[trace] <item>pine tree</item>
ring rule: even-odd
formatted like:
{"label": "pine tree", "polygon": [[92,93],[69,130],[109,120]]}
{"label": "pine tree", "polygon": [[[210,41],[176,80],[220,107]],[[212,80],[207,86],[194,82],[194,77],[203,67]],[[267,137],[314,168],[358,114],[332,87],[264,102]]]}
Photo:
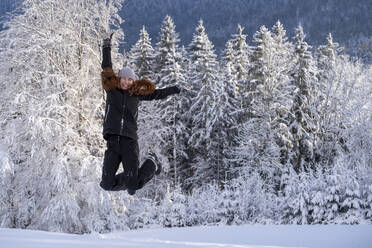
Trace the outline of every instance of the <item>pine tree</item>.
{"label": "pine tree", "polygon": [[310,206],[309,183],[309,176],[305,173],[300,173],[298,176],[291,168],[290,170],[289,177],[287,178],[285,190],[285,196],[283,200],[283,217],[282,221],[287,224],[309,224],[310,218]]}
{"label": "pine tree", "polygon": [[206,225],[214,223],[219,223],[222,221],[220,213],[220,209],[218,207],[219,200],[221,196],[221,191],[217,184],[210,183],[194,189],[193,193],[190,197],[188,202],[189,202],[187,210],[187,225]]}
{"label": "pine tree", "polygon": [[188,74],[188,80],[192,83],[192,87],[190,91],[192,104],[188,113],[191,119],[191,132],[189,142],[192,150],[190,155],[195,173],[194,179],[199,182],[207,180],[218,180],[220,184],[222,176],[222,159],[219,152],[220,148],[218,132],[221,130],[219,124],[222,114],[218,100],[221,88],[221,80],[219,76],[219,66],[211,43],[205,31],[202,20],[200,20],[193,36],[192,42],[189,46],[190,56],[190,66]]}
{"label": "pine tree", "polygon": [[[183,180],[185,175],[181,175],[185,172],[177,170],[183,170],[183,168],[179,168],[182,162],[184,162],[186,157],[184,153],[186,138],[186,127],[184,117],[184,113],[187,112],[188,99],[182,93],[164,101],[158,103],[160,118],[163,128],[162,140],[164,141],[163,148],[164,152],[167,156],[170,163],[170,167],[169,176],[174,179],[175,184],[178,184],[178,180]],[[185,87],[186,81],[184,74],[185,72],[174,58],[168,58],[166,65],[162,70],[160,80],[161,84],[177,85],[182,89]]]}
{"label": "pine tree", "polygon": [[358,180],[354,177],[353,172],[346,170],[351,174],[347,173],[343,179],[343,182],[345,186],[345,191],[343,196],[343,200],[341,206],[340,212],[343,213],[342,224],[359,224],[362,219],[364,218],[363,213],[366,206],[366,202],[362,198],[360,187]]}
{"label": "pine tree", "polygon": [[236,159],[241,161],[241,165],[259,169],[263,177],[267,179],[269,178],[279,184],[280,176],[277,172],[281,166],[281,151],[282,147],[288,145],[285,142],[286,136],[284,125],[283,116],[289,112],[288,101],[290,89],[288,77],[282,74],[281,67],[277,66],[278,59],[276,45],[270,31],[264,25],[254,34],[254,41],[256,45],[252,50],[251,59],[251,67],[249,73],[249,86],[245,103],[246,107],[245,120],[241,127],[238,137],[240,146],[236,148],[235,153]]}
{"label": "pine tree", "polygon": [[[222,147],[221,153],[223,156],[223,168],[226,168],[230,173],[234,174],[234,168],[238,167],[234,160],[233,151],[238,144],[236,138],[239,128],[240,121],[239,119],[241,111],[241,99],[238,95],[239,90],[238,89],[237,78],[234,74],[235,53],[232,42],[228,41],[222,55],[221,73],[223,85],[219,96],[220,100],[218,100],[222,105],[220,106],[224,115],[221,121],[222,126],[220,130],[225,132],[220,134],[220,138]],[[231,177],[232,175],[227,176]]]}
{"label": "pine tree", "polygon": [[134,69],[139,78],[145,77],[150,79],[154,78],[154,73],[152,70],[153,63],[154,57],[154,50],[151,44],[151,40],[145,28],[145,26],[143,26],[140,32],[139,39],[136,44],[132,47],[130,52],[129,59],[134,66]]}
{"label": "pine tree", "polygon": [[159,207],[155,203],[153,199],[149,199],[145,197],[137,197],[131,200],[130,204],[127,205],[128,208],[125,214],[127,221],[127,226],[131,229],[140,229],[152,227],[157,228],[163,227],[159,221]]}
{"label": "pine tree", "polygon": [[314,166],[315,159],[315,155],[317,151],[317,132],[319,128],[319,114],[316,108],[316,102],[315,93],[317,89],[317,69],[310,51],[309,50],[309,45],[304,41],[305,36],[301,25],[296,30],[295,66],[292,73],[293,83],[295,87],[293,104],[289,116],[289,128],[292,136],[291,139],[291,148],[289,152],[289,158],[290,162],[297,172],[309,169],[309,168]]}
{"label": "pine tree", "polygon": [[326,207],[327,200],[326,199],[327,195],[326,191],[327,189],[326,174],[329,172],[318,168],[313,174],[310,170],[309,174],[311,175],[311,188],[309,194],[310,198],[309,209],[311,213],[311,223],[314,224],[321,224],[326,223],[325,219]]}
{"label": "pine tree", "polygon": [[246,42],[246,35],[243,34],[244,28],[241,27],[241,25],[238,25],[238,30],[237,34],[232,35],[232,38],[227,42],[231,43],[233,53],[232,54],[233,58],[232,63],[231,73],[236,81],[235,92],[236,97],[243,97],[246,86],[248,76],[249,62],[249,58],[250,50]]}
{"label": "pine tree", "polygon": [[167,86],[167,81],[161,81],[162,77],[163,79],[162,71],[165,67],[169,66],[170,61],[174,61],[179,64],[182,60],[178,45],[179,39],[179,34],[175,30],[175,24],[170,16],[166,16],[163,22],[156,46],[155,53],[155,58],[153,67],[153,71],[157,74],[156,82],[158,87],[162,87]]}
{"label": "pine tree", "polygon": [[281,67],[281,71],[288,71],[291,67],[291,61],[292,57],[291,53],[293,50],[293,46],[289,41],[288,43],[288,39],[286,36],[286,31],[280,21],[278,20],[274,26],[272,28],[272,37],[276,45],[275,49],[279,60],[277,62],[279,67],[280,65]]}
{"label": "pine tree", "polygon": [[229,147],[223,152],[225,160],[225,168],[229,164],[231,176],[235,175],[234,171],[240,166],[234,162],[234,158],[232,155],[233,151],[236,147],[238,142],[236,139],[239,128],[246,116],[246,108],[243,102],[247,95],[247,86],[249,63],[249,55],[251,51],[246,42],[246,35],[242,33],[245,29],[238,25],[237,33],[232,35],[231,39],[226,44],[226,46],[222,56],[222,65],[221,65],[224,78],[225,89],[222,91],[226,94],[224,102],[228,103],[225,113],[229,113],[229,116],[225,120],[226,124],[224,125],[228,127],[230,136],[227,140],[225,147]]}
{"label": "pine tree", "polygon": [[[186,169],[180,166],[187,167],[184,163],[187,158],[186,154],[184,153],[186,140],[186,126],[184,122],[184,114],[188,108],[188,100],[183,93],[159,102],[156,105],[160,123],[156,130],[160,133],[160,137],[162,153],[166,161],[169,165],[168,175],[175,185],[184,180]],[[179,42],[178,35],[175,30],[175,26],[170,16],[165,16],[155,51],[155,59],[154,70],[156,71],[157,85],[161,87],[177,85],[182,89],[186,87],[185,71],[182,66],[184,61],[177,43]]]}
{"label": "pine tree", "polygon": [[334,221],[338,218],[340,207],[341,209],[341,183],[338,175],[332,173],[326,176],[327,188],[326,186],[325,204],[325,223],[334,223],[337,221]]}

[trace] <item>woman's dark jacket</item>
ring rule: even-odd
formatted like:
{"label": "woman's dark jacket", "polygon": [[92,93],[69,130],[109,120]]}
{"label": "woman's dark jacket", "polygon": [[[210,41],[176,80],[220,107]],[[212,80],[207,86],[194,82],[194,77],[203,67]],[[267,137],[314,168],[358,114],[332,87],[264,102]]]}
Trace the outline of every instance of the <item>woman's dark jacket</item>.
{"label": "woman's dark jacket", "polygon": [[[140,100],[152,100],[163,99],[170,95],[179,93],[180,89],[176,86],[160,89],[156,89],[152,94],[146,95],[130,95],[128,90],[124,90],[116,88],[110,90],[106,90],[107,95],[104,121],[103,128],[103,137],[107,140],[110,135],[118,135],[132,138],[133,139],[138,140],[137,131],[138,105]],[[108,67],[112,68],[110,51],[111,53],[111,47],[103,47],[103,54],[102,69]]]}

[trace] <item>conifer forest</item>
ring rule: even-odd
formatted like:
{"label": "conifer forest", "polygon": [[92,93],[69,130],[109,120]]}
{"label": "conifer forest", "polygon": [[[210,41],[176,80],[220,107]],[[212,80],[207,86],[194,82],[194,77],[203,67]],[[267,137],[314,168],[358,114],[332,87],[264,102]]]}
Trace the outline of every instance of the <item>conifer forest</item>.
{"label": "conifer forest", "polygon": [[[182,46],[177,28],[171,16],[165,15],[157,36],[150,37],[145,25],[135,34],[138,39],[129,49],[119,49],[129,34],[120,26],[126,18],[118,14],[123,5],[123,0],[24,0],[17,12],[2,23],[4,29],[0,31],[0,209],[0,227],[21,228],[73,233],[105,232],[154,227],[178,227],[204,225],[276,224],[372,224],[372,66],[346,53],[330,33],[324,33],[323,44],[317,45],[308,44],[305,27],[299,24],[289,37],[285,26],[278,19],[270,26],[258,26],[253,36],[246,35],[244,26],[238,24],[221,51],[217,53],[202,19],[195,23],[186,23],[194,28],[189,44]],[[116,73],[125,65],[132,67],[139,77],[147,77],[159,88],[176,85],[182,89],[180,94],[169,97],[164,101],[141,102],[138,120],[138,130],[141,161],[150,148],[156,152],[165,170],[132,197],[124,191],[108,192],[99,187],[106,143],[102,136],[106,94],[101,85],[102,40],[109,32],[114,32],[112,43],[113,66]]]}

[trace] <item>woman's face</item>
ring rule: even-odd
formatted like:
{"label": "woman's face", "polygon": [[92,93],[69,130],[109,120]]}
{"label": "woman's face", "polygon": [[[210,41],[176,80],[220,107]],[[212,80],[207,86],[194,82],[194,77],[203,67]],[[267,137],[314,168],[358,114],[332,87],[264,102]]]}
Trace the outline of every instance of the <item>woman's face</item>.
{"label": "woman's face", "polygon": [[120,85],[121,89],[126,90],[130,88],[130,87],[134,82],[134,80],[130,78],[126,77],[122,77],[121,79],[120,77]]}

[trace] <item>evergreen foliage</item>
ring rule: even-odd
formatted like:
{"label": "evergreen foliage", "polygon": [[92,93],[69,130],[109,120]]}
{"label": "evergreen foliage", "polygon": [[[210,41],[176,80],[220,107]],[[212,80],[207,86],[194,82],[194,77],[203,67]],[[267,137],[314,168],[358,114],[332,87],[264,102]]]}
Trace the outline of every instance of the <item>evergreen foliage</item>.
{"label": "evergreen foliage", "polygon": [[[160,134],[162,153],[169,165],[168,176],[174,183],[174,185],[178,185],[180,181],[184,180],[187,173],[181,163],[185,161],[186,155],[183,151],[186,148],[184,146],[187,141],[187,135],[186,126],[184,118],[184,114],[187,110],[188,106],[188,100],[183,94],[178,97],[173,97],[163,101],[159,101],[156,105],[159,116],[160,126],[157,130]],[[181,88],[186,87],[186,69],[183,67],[184,63],[181,53],[181,49],[177,46],[179,41],[172,18],[170,16],[166,16],[163,23],[156,48],[154,71],[156,71],[158,86],[163,87],[177,85]]]}
{"label": "evergreen foliage", "polygon": [[164,19],[162,25],[156,46],[154,67],[153,71],[158,74],[156,80],[158,86],[161,87],[167,86],[166,82],[162,81],[162,70],[166,67],[173,61],[179,63],[181,60],[180,52],[178,46],[179,40],[180,42],[178,33],[176,33],[175,29],[175,25],[171,17],[167,15]]}
{"label": "evergreen foliage", "polygon": [[192,162],[192,166],[195,172],[194,175],[196,182],[201,182],[205,180],[211,180],[220,183],[224,175],[222,166],[221,149],[219,137],[219,132],[224,132],[223,128],[219,126],[219,122],[223,119],[223,113],[221,107],[222,102],[218,102],[222,86],[221,77],[219,73],[219,66],[216,55],[214,52],[212,43],[209,40],[204,28],[202,19],[200,20],[195,32],[192,42],[189,46],[190,54],[190,66],[188,74],[188,78],[192,83],[191,105],[188,113],[191,118],[191,122],[190,137],[188,143],[192,150],[192,154],[188,157]]}
{"label": "evergreen foliage", "polygon": [[144,26],[143,26],[140,32],[139,39],[135,45],[132,48],[129,55],[129,60],[130,60],[132,65],[133,65],[138,77],[140,78],[144,77],[152,79],[153,75],[153,71],[152,71],[154,56],[154,50],[151,44],[151,40]]}
{"label": "evergreen foliage", "polygon": [[314,166],[317,149],[317,133],[319,129],[319,114],[316,107],[315,93],[318,89],[317,85],[318,83],[316,76],[317,70],[316,65],[311,54],[309,45],[305,41],[305,36],[301,25],[296,29],[295,44],[295,64],[291,75],[293,79],[293,83],[295,88],[293,102],[289,116],[288,115],[289,122],[288,126],[292,137],[291,138],[292,147],[289,151],[289,159],[295,170],[298,172],[306,170]]}

